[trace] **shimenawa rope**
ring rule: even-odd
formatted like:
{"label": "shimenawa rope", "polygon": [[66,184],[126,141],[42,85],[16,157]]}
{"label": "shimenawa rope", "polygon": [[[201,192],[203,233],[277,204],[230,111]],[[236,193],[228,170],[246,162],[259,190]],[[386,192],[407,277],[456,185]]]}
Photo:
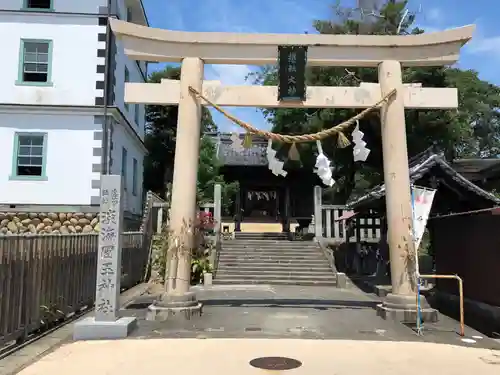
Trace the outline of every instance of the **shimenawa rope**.
{"label": "shimenawa rope", "polygon": [[350,126],[387,101],[395,94],[397,90],[393,89],[380,100],[371,106],[365,109],[356,115],[340,124],[328,129],[326,129],[316,133],[300,135],[284,135],[258,129],[247,123],[235,117],[207,98],[197,90],[190,86],[189,87],[189,91],[193,94],[202,99],[216,110],[251,134],[258,135],[266,138],[284,143],[301,143],[321,140],[330,136],[337,134],[338,138],[338,145],[341,147],[345,147],[349,145],[349,141],[343,132]]}

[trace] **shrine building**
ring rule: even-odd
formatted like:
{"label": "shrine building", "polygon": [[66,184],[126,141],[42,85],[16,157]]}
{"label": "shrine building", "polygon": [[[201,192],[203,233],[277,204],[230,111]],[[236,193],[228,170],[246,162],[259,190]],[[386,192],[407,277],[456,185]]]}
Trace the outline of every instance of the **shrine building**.
{"label": "shrine building", "polygon": [[[287,176],[275,176],[268,166],[266,151],[268,144],[268,140],[257,136],[252,136],[252,145],[239,152],[232,149],[231,134],[225,133],[207,135],[214,141],[217,151],[217,156],[222,166],[220,171],[227,183],[238,181],[240,189],[234,200],[229,215],[223,213],[223,222],[231,225],[231,230],[254,232],[292,232],[299,223],[306,228],[311,223],[313,212],[313,193],[315,185],[321,185],[321,181],[312,169],[286,166]],[[246,134],[240,134],[242,140]]]}

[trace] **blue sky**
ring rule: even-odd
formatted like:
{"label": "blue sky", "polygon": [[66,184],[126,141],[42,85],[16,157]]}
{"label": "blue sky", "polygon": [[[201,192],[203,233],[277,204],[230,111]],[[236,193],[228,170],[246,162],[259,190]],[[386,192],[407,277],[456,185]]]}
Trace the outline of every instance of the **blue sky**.
{"label": "blue sky", "polygon": [[[312,21],[316,19],[328,19],[332,13],[331,6],[336,0],[143,0],[151,27],[188,31],[211,31],[261,33],[296,33],[313,32]],[[463,48],[459,65],[463,68],[480,71],[481,78],[500,85],[500,75],[498,67],[500,60],[500,30],[497,25],[500,8],[500,0],[410,0],[409,10],[417,12],[417,25],[429,32],[476,23],[477,28],[473,40]],[[227,85],[251,84],[245,81],[245,76],[257,67],[243,65],[208,65],[205,70],[205,79],[218,80]],[[241,119],[262,129],[270,127],[257,109],[233,107],[228,110]],[[218,113],[214,113],[214,118],[221,131],[238,131],[239,129]],[[342,0],[343,5],[351,5],[356,0]],[[152,66],[156,70],[159,66]]]}

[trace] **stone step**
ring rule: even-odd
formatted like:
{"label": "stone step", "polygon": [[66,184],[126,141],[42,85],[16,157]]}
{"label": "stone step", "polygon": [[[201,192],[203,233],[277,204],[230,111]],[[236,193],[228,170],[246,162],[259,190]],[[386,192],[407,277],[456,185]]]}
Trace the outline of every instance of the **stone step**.
{"label": "stone step", "polygon": [[330,276],[334,276],[333,272],[327,269],[311,270],[306,270],[298,271],[285,268],[277,269],[262,269],[258,270],[252,269],[244,269],[237,267],[231,268],[219,268],[217,271],[217,277],[225,276],[230,275],[238,275],[241,277],[245,277],[248,275],[259,275],[267,277],[270,276],[275,277],[279,276],[284,277],[302,277],[313,276],[311,277],[323,276],[327,277]]}
{"label": "stone step", "polygon": [[219,257],[219,263],[225,262],[226,263],[233,263],[239,264],[251,262],[255,262],[266,263],[270,261],[277,261],[284,264],[298,263],[302,264],[303,262],[310,261],[317,261],[326,265],[327,261],[323,256],[315,254],[308,254],[299,256],[287,254],[283,255],[277,254],[256,254],[238,255],[234,254],[230,255],[222,255],[222,253]]}
{"label": "stone step", "polygon": [[218,268],[225,267],[232,267],[236,266],[245,267],[259,268],[270,267],[275,267],[306,268],[327,267],[328,265],[326,261],[322,259],[316,260],[297,261],[285,259],[286,260],[270,261],[264,261],[260,260],[248,260],[243,262],[239,261],[223,261],[219,260]]}
{"label": "stone step", "polygon": [[236,238],[238,239],[229,240],[225,240],[221,241],[225,244],[238,243],[261,243],[263,244],[268,243],[285,244],[294,245],[292,244],[301,245],[316,245],[318,244],[314,241],[292,241],[284,239],[271,239],[273,238],[263,239],[256,238],[254,239],[250,238],[244,239],[239,238],[241,239]]}
{"label": "stone step", "polygon": [[324,255],[319,252],[313,251],[290,251],[239,251],[221,252],[220,255],[229,255],[235,257],[248,257],[265,256],[269,257],[278,256],[286,256],[292,258],[299,256],[315,256],[324,259]]}
{"label": "stone step", "polygon": [[250,247],[244,248],[246,247],[231,248],[223,247],[220,251],[220,253],[245,252],[271,252],[282,253],[286,252],[299,254],[301,253],[313,253],[324,254],[319,248],[306,248],[308,247],[300,248],[286,248],[288,247],[280,248],[275,247],[263,248],[254,248]]}
{"label": "stone step", "polygon": [[283,235],[279,233],[260,234],[248,233],[244,233],[238,234],[237,232],[234,236],[235,239],[241,239],[239,240],[248,239],[263,239],[263,240],[267,239],[288,240],[290,237],[287,235]]}
{"label": "stone step", "polygon": [[304,254],[308,255],[309,254],[317,254],[324,255],[320,250],[316,249],[258,249],[222,249],[219,254],[275,254],[277,255],[282,254],[286,254],[291,256]]}
{"label": "stone step", "polygon": [[264,237],[254,236],[250,236],[248,237],[234,237],[233,239],[223,240],[226,242],[271,242],[282,243],[286,243],[299,242],[297,241],[291,241],[289,238],[285,237]]}
{"label": "stone step", "polygon": [[241,233],[236,232],[234,236],[234,237],[239,239],[252,238],[259,238],[266,239],[270,238],[287,239],[291,237],[288,234],[280,232],[273,233],[273,232],[264,233],[244,232],[239,232]]}
{"label": "stone step", "polygon": [[289,244],[303,244],[316,245],[316,241],[292,241],[287,239],[279,238],[273,238],[249,237],[244,239],[242,238],[238,238],[231,240],[223,240],[223,243],[227,244],[234,243],[266,243]]}
{"label": "stone step", "polygon": [[301,245],[294,243],[270,242],[251,243],[243,242],[236,243],[230,242],[225,242],[221,244],[223,249],[228,248],[319,248],[315,245]]}
{"label": "stone step", "polygon": [[315,266],[302,266],[297,264],[293,266],[287,265],[283,265],[269,264],[261,266],[250,265],[244,264],[219,264],[217,272],[231,271],[235,270],[243,272],[282,272],[293,273],[295,272],[300,273],[304,272],[317,273],[326,272],[324,273],[329,273],[333,272],[329,266],[323,264],[319,264]]}
{"label": "stone step", "polygon": [[236,239],[223,242],[219,258],[219,265],[214,284],[260,284],[283,285],[315,285],[336,286],[336,278],[327,261],[316,242],[312,241],[289,241],[287,234],[265,233],[235,233]]}
{"label": "stone step", "polygon": [[263,254],[243,255],[239,256],[234,254],[230,255],[221,254],[219,257],[219,263],[225,262],[238,263],[245,263],[251,261],[255,261],[264,263],[266,262],[273,261],[281,262],[289,260],[302,261],[317,261],[326,262],[325,258],[319,254],[303,255],[304,254],[295,256],[291,255],[267,255]]}
{"label": "stone step", "polygon": [[257,279],[261,278],[268,279],[283,279],[306,280],[328,280],[330,279],[335,280],[336,278],[334,274],[321,274],[317,275],[303,274],[298,275],[264,274],[259,273],[255,274],[238,274],[232,273],[220,274],[217,271],[216,277],[217,279],[232,278],[239,278],[251,280],[252,279]]}
{"label": "stone step", "polygon": [[296,249],[303,248],[320,249],[316,244],[299,244],[295,242],[290,243],[278,242],[260,242],[258,243],[254,242],[250,243],[246,242],[241,242],[237,243],[233,242],[226,242],[222,244],[222,248],[294,248]]}
{"label": "stone step", "polygon": [[313,246],[289,246],[267,245],[237,245],[231,246],[223,245],[221,251],[230,250],[275,250],[283,251],[287,250],[300,251],[302,250],[307,251],[314,251],[321,252],[320,248]]}
{"label": "stone step", "polygon": [[336,280],[301,280],[279,279],[247,279],[233,278],[235,279],[225,279],[221,280],[217,279],[213,280],[213,283],[219,285],[242,285],[255,284],[278,285],[288,285],[311,286],[327,286],[331,287],[336,286]]}
{"label": "stone step", "polygon": [[[235,232],[235,236],[240,237],[256,236],[265,237],[287,237],[289,233],[279,232],[274,232],[268,231],[270,232],[261,231],[263,232],[253,231],[248,230],[244,232],[243,231],[239,232]],[[266,224],[262,225],[265,226]],[[274,225],[276,224],[271,224]]]}
{"label": "stone step", "polygon": [[302,248],[319,249],[318,245],[312,244],[298,244],[294,242],[290,243],[280,242],[264,242],[256,243],[254,242],[250,243],[244,242],[236,243],[226,242],[222,244],[222,248],[296,248],[294,249]]}
{"label": "stone step", "polygon": [[283,255],[287,255],[293,257],[293,256],[308,255],[317,255],[324,256],[320,249],[300,249],[302,250],[294,249],[291,250],[287,249],[223,249],[220,251],[220,255],[227,254],[236,254],[240,255],[253,254],[264,254]]}
{"label": "stone step", "polygon": [[300,245],[295,243],[289,244],[285,244],[277,242],[275,243],[248,243],[226,243],[222,245],[222,249],[298,249],[296,250],[303,249],[319,249],[319,247],[315,245]]}

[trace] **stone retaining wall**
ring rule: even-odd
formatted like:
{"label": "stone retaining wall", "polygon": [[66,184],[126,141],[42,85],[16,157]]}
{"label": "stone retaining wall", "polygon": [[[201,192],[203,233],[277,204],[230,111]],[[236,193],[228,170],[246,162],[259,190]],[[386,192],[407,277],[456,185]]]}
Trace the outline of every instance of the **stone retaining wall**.
{"label": "stone retaining wall", "polygon": [[81,233],[99,232],[99,224],[98,213],[56,213],[52,212],[48,213],[22,212],[0,212],[0,235],[37,234],[58,234]]}

